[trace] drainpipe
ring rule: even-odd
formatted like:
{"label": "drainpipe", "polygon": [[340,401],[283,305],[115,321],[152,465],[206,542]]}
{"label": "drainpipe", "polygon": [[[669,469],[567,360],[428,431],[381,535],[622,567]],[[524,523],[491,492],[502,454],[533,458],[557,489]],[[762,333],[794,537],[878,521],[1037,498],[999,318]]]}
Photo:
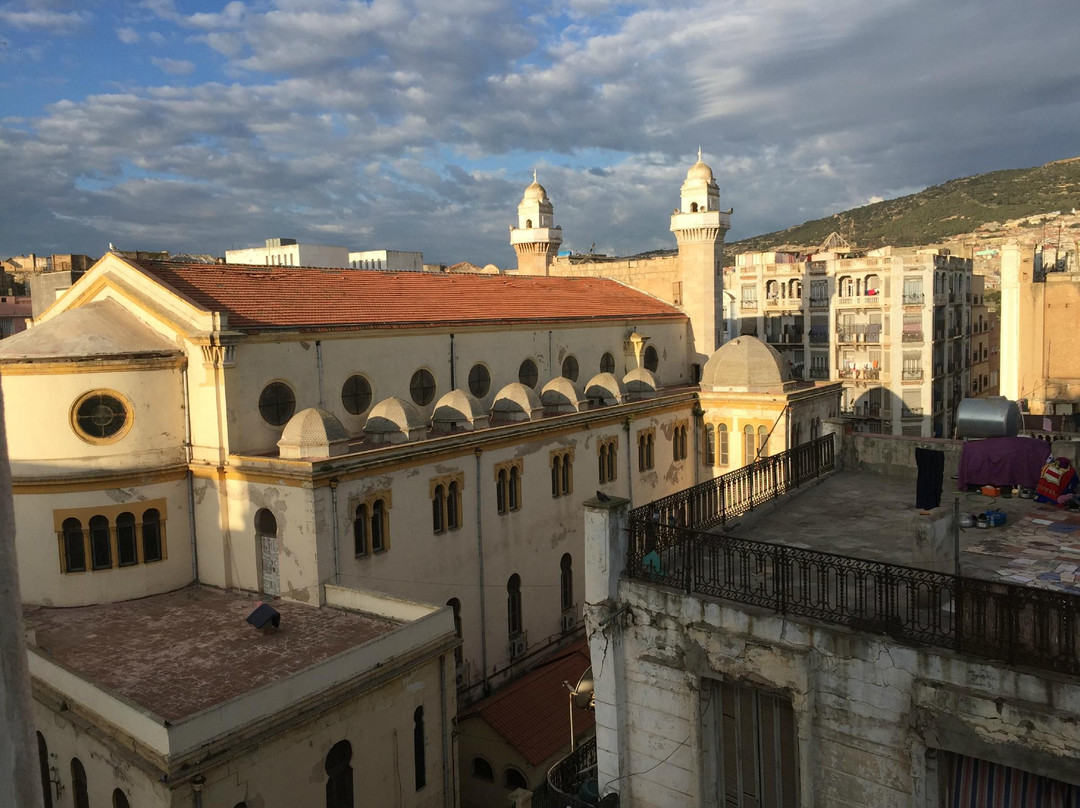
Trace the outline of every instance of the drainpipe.
{"label": "drainpipe", "polygon": [[340,583],[339,540],[339,528],[338,511],[337,490],[339,482],[337,478],[330,478],[329,483],[331,494],[332,524],[333,556],[333,579],[336,585]]}
{"label": "drainpipe", "polygon": [[452,332],[449,336],[450,342],[449,353],[450,351],[450,390],[456,389],[456,376],[455,353],[455,336]]}
{"label": "drainpipe", "polygon": [[197,582],[199,578],[197,541],[196,536],[195,502],[194,493],[194,479],[191,465],[193,457],[189,389],[187,367],[182,368],[182,392],[185,411],[185,437],[184,441],[186,460],[188,467],[186,475],[190,539],[191,543],[192,565],[193,580]]}
{"label": "drainpipe", "polygon": [[192,778],[193,804],[193,808],[202,808],[203,803],[202,798],[202,790],[206,780],[204,775],[199,774]]}
{"label": "drainpipe", "polygon": [[452,757],[453,749],[451,740],[450,725],[451,718],[449,714],[446,682],[448,674],[446,655],[440,655],[439,659],[440,673],[440,704],[442,731],[443,781],[444,804],[445,808],[453,808],[454,803],[453,794],[452,772],[455,767]]}
{"label": "drainpipe", "polygon": [[481,458],[483,450],[479,447],[475,449],[476,467],[476,512],[479,586],[482,673],[483,691],[485,695],[489,692],[488,679],[485,594],[483,541],[482,537]]}
{"label": "drainpipe", "polygon": [[317,363],[318,389],[318,394],[319,408],[324,409],[323,380],[323,367],[321,349],[321,340],[316,340],[315,343]]}
{"label": "drainpipe", "polygon": [[629,502],[628,508],[633,508],[633,466],[632,459],[631,422],[632,418],[628,416],[624,420],[623,424],[627,437],[626,464],[627,468],[627,498]]}
{"label": "drainpipe", "polygon": [[548,368],[549,378],[555,378],[553,363],[553,331],[549,330],[548,337]]}

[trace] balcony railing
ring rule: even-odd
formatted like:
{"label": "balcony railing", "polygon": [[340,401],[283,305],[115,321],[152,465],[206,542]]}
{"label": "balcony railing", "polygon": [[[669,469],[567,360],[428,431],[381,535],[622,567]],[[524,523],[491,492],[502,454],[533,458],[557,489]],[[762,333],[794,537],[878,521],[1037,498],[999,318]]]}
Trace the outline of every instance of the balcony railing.
{"label": "balcony railing", "polygon": [[924,341],[924,336],[922,330],[918,331],[904,331],[902,334],[902,342],[920,342]]}
{"label": "balcony railing", "polygon": [[903,305],[922,305],[925,299],[924,294],[920,293],[915,294],[903,294]]}
{"label": "balcony railing", "polygon": [[[589,802],[578,796],[582,783],[597,776],[596,738],[594,737],[580,743],[569,755],[555,763],[548,771],[547,778],[533,793],[531,805],[535,808],[595,808],[596,802]],[[612,806],[617,808],[618,804],[617,799]]]}
{"label": "balcony railing", "polygon": [[726,503],[736,501],[743,512],[809,480],[832,469],[832,438],[827,437],[630,512],[627,577],[652,584],[677,588],[689,594],[732,601],[872,633],[883,633],[902,641],[935,646],[990,659],[1076,675],[1080,673],[1080,595],[996,582],[703,531],[736,514]]}
{"label": "balcony railing", "polygon": [[843,379],[866,380],[876,380],[880,379],[880,369],[874,368],[843,368],[838,373],[839,378]]}
{"label": "balcony railing", "polygon": [[758,309],[758,303],[756,299],[745,299],[740,301],[740,309]]}
{"label": "balcony railing", "polygon": [[902,369],[902,381],[921,381],[924,376],[923,370],[920,368],[915,369]]}
{"label": "balcony railing", "polygon": [[834,447],[832,435],[826,435],[789,450],[769,457],[635,509],[630,514],[632,534],[636,523],[647,527],[659,525],[706,528],[721,524],[810,481],[834,468]]}
{"label": "balcony railing", "polygon": [[809,303],[811,308],[829,308],[829,298],[811,297]]}
{"label": "balcony railing", "polygon": [[825,367],[811,367],[809,371],[809,378],[812,379],[824,380],[829,378],[829,369]]}

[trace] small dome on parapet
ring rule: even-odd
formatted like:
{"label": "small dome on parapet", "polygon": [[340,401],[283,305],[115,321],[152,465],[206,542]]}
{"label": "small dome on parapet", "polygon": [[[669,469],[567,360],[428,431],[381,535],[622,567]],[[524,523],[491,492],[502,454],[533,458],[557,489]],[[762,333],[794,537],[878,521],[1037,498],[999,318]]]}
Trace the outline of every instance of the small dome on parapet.
{"label": "small dome on parapet", "polygon": [[382,400],[372,408],[364,427],[364,433],[376,443],[397,443],[417,439],[423,436],[427,428],[427,423],[413,404],[395,397]]}
{"label": "small dome on parapet", "polygon": [[489,417],[488,413],[481,402],[468,392],[460,389],[455,389],[442,396],[436,404],[432,417],[432,426],[437,429],[448,430],[458,428],[472,429],[483,428],[488,425]]}
{"label": "small dome on parapet", "polygon": [[338,418],[330,412],[316,408],[307,408],[297,413],[289,420],[278,443],[280,457],[296,459],[315,457],[331,457],[347,453],[349,436]]}
{"label": "small dome on parapet", "polygon": [[636,399],[645,398],[654,398],[662,387],[661,382],[655,374],[643,367],[638,367],[626,374],[623,379],[623,384],[629,396]]}
{"label": "small dome on parapet", "polygon": [[543,387],[540,396],[544,408],[556,413],[562,413],[579,412],[586,406],[586,400],[579,387],[569,379],[561,375],[552,379]]}
{"label": "small dome on parapet", "polygon": [[702,391],[723,392],[763,392],[782,389],[792,381],[785,361],[775,349],[755,337],[741,336],[726,343],[714,352],[704,366],[700,383]]}
{"label": "small dome on parapet", "polygon": [[626,390],[622,383],[611,373],[598,373],[588,381],[585,387],[585,395],[588,400],[603,405],[621,404],[625,398]]}
{"label": "small dome on parapet", "polygon": [[543,415],[543,406],[540,398],[534,390],[519,382],[515,382],[505,386],[496,394],[492,408],[492,417],[513,421],[539,420]]}

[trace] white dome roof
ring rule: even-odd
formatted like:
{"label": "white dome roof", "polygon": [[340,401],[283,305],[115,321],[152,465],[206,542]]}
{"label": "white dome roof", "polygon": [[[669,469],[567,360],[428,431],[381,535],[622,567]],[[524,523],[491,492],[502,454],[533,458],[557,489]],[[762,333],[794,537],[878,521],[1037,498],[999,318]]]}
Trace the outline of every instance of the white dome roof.
{"label": "white dome roof", "polygon": [[714,182],[714,175],[711,167],[702,161],[699,156],[699,160],[691,166],[687,173],[686,181],[695,180],[704,180],[709,183]]}
{"label": "white dome roof", "polygon": [[761,392],[783,389],[785,384],[792,380],[785,361],[775,349],[755,337],[741,336],[726,343],[714,352],[704,366],[700,383],[702,390],[717,392]]}
{"label": "white dome roof", "polygon": [[623,384],[627,392],[633,397],[653,397],[662,386],[657,376],[644,367],[638,367],[626,374],[623,379]]}
{"label": "white dome roof", "polygon": [[586,403],[585,399],[579,387],[569,379],[561,375],[550,380],[542,389],[540,396],[543,406],[559,412],[580,412]]}
{"label": "white dome roof", "polygon": [[503,387],[495,396],[492,408],[492,416],[511,420],[535,420],[543,416],[542,403],[538,394],[531,388],[519,382],[514,382]]}
{"label": "white dome roof", "polygon": [[608,405],[622,403],[625,397],[626,390],[622,383],[612,373],[602,372],[591,378],[585,387],[585,394],[587,399],[598,402],[603,405]]}
{"label": "white dome roof", "polygon": [[436,404],[432,417],[432,425],[437,428],[487,426],[488,414],[482,403],[475,397],[465,390],[455,389],[442,396]]}
{"label": "white dome roof", "polygon": [[427,428],[427,424],[417,408],[412,404],[399,398],[393,397],[384,400],[375,405],[370,412],[364,427],[364,432],[376,441],[385,440],[392,442],[414,439]]}
{"label": "white dome roof", "polygon": [[543,201],[547,199],[546,189],[535,180],[526,188],[523,196],[523,200],[530,200]]}
{"label": "white dome roof", "polygon": [[348,434],[337,417],[328,411],[316,408],[307,408],[297,413],[289,420],[278,443],[280,456],[290,458],[321,457],[333,456],[347,452]]}

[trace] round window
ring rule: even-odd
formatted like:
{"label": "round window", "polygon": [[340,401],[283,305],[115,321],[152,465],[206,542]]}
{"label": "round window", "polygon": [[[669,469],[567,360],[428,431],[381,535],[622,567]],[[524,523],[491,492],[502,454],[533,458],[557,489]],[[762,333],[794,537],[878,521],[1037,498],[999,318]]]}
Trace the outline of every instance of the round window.
{"label": "round window", "polygon": [[105,391],[96,391],[86,394],[75,403],[73,422],[75,430],[81,437],[95,442],[115,440],[119,439],[130,426],[132,417],[127,403],[117,394]]}
{"label": "round window", "polygon": [[483,398],[490,391],[490,375],[488,370],[483,364],[477,363],[471,369],[469,375],[469,390],[476,398]]}
{"label": "round window", "polygon": [[359,415],[366,411],[370,405],[372,394],[369,382],[362,376],[357,374],[349,377],[344,384],[341,393],[342,403],[346,410],[353,415]]}
{"label": "round window", "polygon": [[605,352],[601,358],[600,365],[600,371],[603,373],[614,373],[615,369],[615,360],[613,355],[609,352]]}
{"label": "round window", "polygon": [[564,359],[562,366],[562,376],[571,380],[572,381],[577,381],[579,374],[579,368],[577,359],[573,355],[569,355]]}
{"label": "round window", "polygon": [[295,412],[296,404],[295,396],[291,388],[283,382],[271,382],[262,391],[259,401],[259,411],[264,420],[271,425],[280,426],[286,424]]}
{"label": "round window", "polygon": [[520,364],[518,376],[520,383],[531,388],[535,388],[538,380],[538,372],[537,367],[534,361],[530,359],[526,359]]}
{"label": "round window", "polygon": [[422,368],[416,371],[413,375],[410,384],[410,391],[413,401],[420,406],[426,406],[433,400],[436,389],[435,381],[430,371]]}
{"label": "round window", "polygon": [[644,367],[651,372],[656,372],[658,365],[658,354],[656,348],[652,346],[646,346],[644,353]]}

